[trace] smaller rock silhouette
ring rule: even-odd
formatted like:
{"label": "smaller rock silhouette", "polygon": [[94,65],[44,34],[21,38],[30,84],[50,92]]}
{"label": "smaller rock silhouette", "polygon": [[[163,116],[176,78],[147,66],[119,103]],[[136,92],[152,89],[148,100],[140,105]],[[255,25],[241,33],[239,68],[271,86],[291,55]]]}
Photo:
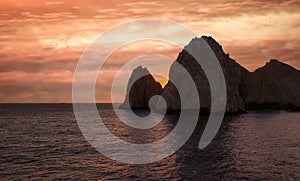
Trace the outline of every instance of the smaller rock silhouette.
{"label": "smaller rock silhouette", "polygon": [[160,95],[163,89],[160,83],[156,82],[152,75],[150,73],[147,69],[140,66],[136,68],[135,68],[132,73],[128,83],[127,89],[127,93],[125,99],[123,103],[120,107],[122,109],[149,109],[149,102],[151,98],[155,95]]}
{"label": "smaller rock silhouette", "polygon": [[244,89],[241,89],[241,93],[245,101],[245,105],[247,110],[270,109],[298,110],[300,110],[300,71],[290,66],[275,59],[271,59],[266,65],[256,70],[250,74],[247,80]]}

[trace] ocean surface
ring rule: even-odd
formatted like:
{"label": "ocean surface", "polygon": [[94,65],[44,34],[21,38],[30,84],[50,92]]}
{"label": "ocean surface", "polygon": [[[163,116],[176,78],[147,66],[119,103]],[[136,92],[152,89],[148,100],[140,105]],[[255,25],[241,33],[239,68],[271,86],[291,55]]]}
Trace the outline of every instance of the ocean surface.
{"label": "ocean surface", "polygon": [[[300,113],[296,113],[281,111],[250,112],[246,114],[235,116],[226,116],[215,139],[203,150],[198,150],[198,143],[206,123],[207,116],[201,116],[191,138],[174,154],[162,160],[149,164],[142,165],[126,164],[109,159],[102,155],[85,140],[77,124],[71,104],[0,104],[0,134],[1,138],[0,149],[0,180],[7,180],[19,179],[24,180],[43,180],[62,179],[85,180],[206,180],[300,180]],[[168,115],[154,128],[143,131],[128,127],[119,121],[112,108],[106,104],[99,104],[98,109],[100,114],[104,119],[109,130],[122,139],[130,142],[147,143],[160,139],[167,135],[175,127],[178,115]]]}

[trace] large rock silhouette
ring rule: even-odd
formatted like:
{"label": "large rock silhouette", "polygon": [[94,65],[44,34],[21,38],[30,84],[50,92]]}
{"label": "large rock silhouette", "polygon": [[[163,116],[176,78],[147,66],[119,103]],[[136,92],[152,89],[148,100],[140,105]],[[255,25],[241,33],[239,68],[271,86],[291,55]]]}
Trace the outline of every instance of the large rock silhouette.
{"label": "large rock silhouette", "polygon": [[[218,59],[224,74],[226,85],[227,95],[227,99],[226,112],[235,113],[245,112],[246,110],[244,105],[244,101],[240,94],[240,87],[244,85],[244,81],[249,73],[246,69],[241,66],[234,60],[229,57],[229,54],[225,54],[222,48],[213,38],[204,36],[202,38],[205,40],[214,52]],[[200,106],[197,107],[203,111],[209,111],[211,104],[211,98],[210,89],[209,85],[208,80],[203,70],[196,60],[185,49],[191,48],[196,49],[201,49],[200,38],[194,38],[182,51],[176,60],[176,62],[180,63],[190,74],[194,81],[198,90],[200,99]],[[169,81],[163,90],[162,95],[167,103],[167,107],[170,112],[175,111],[179,111],[181,106],[180,103],[180,99],[187,99],[185,98],[180,98],[180,97],[175,86]],[[180,79],[178,73],[174,64],[170,67],[169,77],[175,77],[175,79]],[[180,81],[186,81],[182,77]]]}
{"label": "large rock silhouette", "polygon": [[[243,113],[248,110],[271,109],[300,110],[300,71],[275,59],[270,60],[266,65],[252,72],[250,72],[239,64],[227,54],[223,51],[222,46],[211,37],[202,36],[215,54],[222,68],[226,84],[227,98],[226,113]],[[128,88],[133,84],[132,88],[127,90],[127,94],[124,102],[120,108],[128,108],[139,109],[148,108],[148,102],[153,95],[160,95],[165,99],[167,106],[168,112],[179,112],[181,109],[181,99],[189,100],[189,97],[180,97],[175,86],[169,81],[163,90],[160,84],[154,80],[147,69],[138,66],[133,72],[128,84]],[[193,79],[196,85],[200,97],[200,105],[194,105],[192,100],[190,107],[193,109],[200,109],[209,112],[211,105],[211,95],[208,80],[204,72],[198,62],[184,49],[191,48],[196,50],[201,48],[200,38],[194,38],[180,53],[175,61],[186,69]],[[186,81],[185,77],[181,74],[175,62],[170,66],[169,78],[178,81]],[[158,110],[162,102],[153,103]],[[136,81],[136,77],[142,74],[147,75]],[[187,87],[186,91],[190,91]]]}
{"label": "large rock silhouette", "polygon": [[120,108],[127,109],[131,108],[132,109],[148,109],[149,107],[149,101],[153,95],[160,95],[162,91],[162,86],[157,82],[155,80],[148,70],[147,69],[140,66],[133,70],[133,71],[129,80],[127,88],[127,93],[124,101],[123,104],[121,104]]}

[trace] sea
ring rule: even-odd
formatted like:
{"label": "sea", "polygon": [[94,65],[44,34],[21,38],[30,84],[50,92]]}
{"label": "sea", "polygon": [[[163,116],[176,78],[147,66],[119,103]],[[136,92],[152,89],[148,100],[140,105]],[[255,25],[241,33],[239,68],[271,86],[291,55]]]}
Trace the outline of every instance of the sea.
{"label": "sea", "polygon": [[[97,151],[85,138],[79,128],[74,115],[72,104],[0,104],[0,180],[300,180],[300,113],[281,111],[261,111],[238,115],[225,116],[220,129],[213,141],[203,150],[198,149],[198,144],[206,124],[207,115],[200,115],[197,126],[188,141],[178,150],[173,154],[161,160],[147,164],[129,164],[110,159]],[[166,115],[158,125],[148,130],[137,130],[126,125],[120,121],[109,104],[97,104],[99,115],[104,118],[105,124],[111,132],[121,139],[132,142],[143,143],[149,143],[163,138],[173,129],[178,119],[178,115]]]}

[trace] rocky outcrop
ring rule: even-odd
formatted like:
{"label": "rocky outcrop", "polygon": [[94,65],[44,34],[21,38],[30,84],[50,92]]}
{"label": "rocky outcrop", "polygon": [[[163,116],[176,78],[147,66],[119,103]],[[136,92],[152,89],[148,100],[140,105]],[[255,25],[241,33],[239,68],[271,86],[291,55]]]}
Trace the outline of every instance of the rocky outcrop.
{"label": "rocky outcrop", "polygon": [[[237,113],[246,111],[244,104],[244,100],[240,94],[240,90],[244,85],[244,81],[249,73],[246,69],[241,66],[234,60],[229,57],[229,54],[225,54],[222,48],[213,38],[204,36],[202,38],[205,40],[214,52],[218,59],[223,71],[225,79],[227,92],[227,100],[226,111],[232,113]],[[201,38],[194,38],[189,44],[179,55],[176,61],[184,67],[189,73],[194,80],[199,93],[200,101],[200,109],[205,111],[210,109],[211,101],[210,89],[209,85],[208,80],[203,70],[196,60],[185,49],[190,47],[195,48],[200,50],[201,46],[199,42]],[[180,110],[180,97],[175,86],[169,81],[163,90],[162,95],[166,101],[167,105],[169,111],[176,111]],[[176,69],[176,65],[172,65],[170,69],[169,76],[176,79],[180,79],[178,73]],[[180,81],[186,81],[182,77]]]}
{"label": "rocky outcrop", "polygon": [[140,66],[133,71],[129,80],[127,88],[127,92],[124,103],[119,107],[122,109],[148,109],[149,107],[149,101],[153,95],[160,95],[162,91],[162,87],[159,83],[155,81],[153,77],[147,69],[148,68],[143,68]]}
{"label": "rocky outcrop", "polygon": [[[227,98],[226,113],[242,113],[248,110],[267,109],[276,109],[295,110],[300,111],[300,71],[286,64],[274,59],[268,62],[265,66],[254,71],[250,72],[244,68],[223,51],[222,46],[211,37],[201,37],[206,41],[215,54],[222,68],[226,84]],[[187,70],[195,83],[200,97],[200,106],[193,103],[193,99],[188,92],[188,87],[184,90],[187,91],[186,97],[180,97],[176,87],[169,81],[163,90],[160,84],[154,80],[149,71],[145,68],[139,67],[134,70],[128,84],[127,94],[124,102],[120,108],[128,108],[139,109],[148,108],[148,102],[153,95],[161,95],[165,101],[169,112],[178,112],[181,108],[181,99],[187,100],[190,104],[188,109],[200,109],[205,111],[209,111],[211,106],[211,95],[208,80],[203,70],[196,60],[185,50],[189,48],[200,50],[201,47],[200,38],[194,38],[182,51],[177,58],[175,63],[170,66],[169,77],[172,80],[177,80],[182,86],[187,79],[178,65],[178,63]],[[152,102],[159,111],[161,100],[156,103]],[[136,81],[136,77],[141,77],[142,74],[144,76]]]}
{"label": "rocky outcrop", "polygon": [[264,66],[254,71],[248,78],[246,86],[241,91],[242,96],[245,101],[245,105],[247,110],[267,109],[275,109],[296,110],[300,110],[300,72],[294,68],[277,60],[272,59]]}

